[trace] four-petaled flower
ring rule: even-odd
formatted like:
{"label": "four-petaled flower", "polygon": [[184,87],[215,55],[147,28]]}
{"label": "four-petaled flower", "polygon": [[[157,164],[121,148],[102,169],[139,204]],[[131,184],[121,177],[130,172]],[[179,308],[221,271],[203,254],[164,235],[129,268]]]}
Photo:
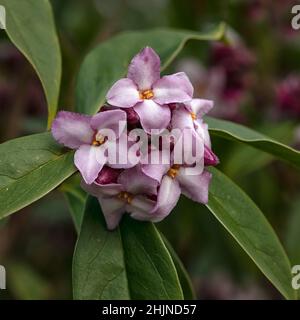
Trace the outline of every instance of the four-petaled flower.
{"label": "four-petaled flower", "polygon": [[107,102],[113,106],[124,108],[128,108],[133,107],[136,112],[139,116],[142,127],[145,131],[150,133],[150,129],[165,129],[169,124],[171,117],[170,109],[168,104],[173,103],[179,103],[186,102],[192,99],[193,93],[193,87],[185,73],[182,72],[160,78],[160,58],[151,47],[147,47],[134,57],[129,66],[127,77],[119,80],[112,86],[107,95]]}
{"label": "four-petaled flower", "polygon": [[52,133],[54,138],[63,145],[72,149],[76,149],[74,160],[75,166],[77,167],[86,183],[89,184],[93,183],[96,178],[103,167],[107,162],[107,158],[106,154],[107,146],[110,142],[105,135],[111,129],[114,133],[110,140],[120,137],[126,125],[126,113],[121,110],[108,110],[110,111],[101,112],[93,116],[84,115],[63,111],[59,112],[52,125]]}

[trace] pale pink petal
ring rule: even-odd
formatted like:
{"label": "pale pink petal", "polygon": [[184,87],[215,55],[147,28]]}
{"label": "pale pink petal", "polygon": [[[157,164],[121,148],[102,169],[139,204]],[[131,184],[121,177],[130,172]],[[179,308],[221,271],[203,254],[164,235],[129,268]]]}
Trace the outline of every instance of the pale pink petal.
{"label": "pale pink petal", "polygon": [[102,162],[97,161],[97,153],[99,153],[99,147],[97,147],[89,145],[82,145],[75,153],[74,158],[74,162],[76,167],[77,167],[86,183],[89,184],[93,183],[98,176],[98,175],[105,163],[100,163]]}
{"label": "pale pink petal", "polygon": [[195,129],[198,134],[203,140],[206,146],[208,146],[211,150],[211,141],[208,129],[208,125],[201,120],[194,121]]}
{"label": "pale pink petal", "polygon": [[157,198],[157,204],[151,212],[151,221],[156,222],[163,220],[166,216],[170,214],[170,213],[176,205],[180,197],[181,192],[179,184],[177,179],[173,179],[167,175],[165,175],[160,186]]}
{"label": "pale pink petal", "polygon": [[107,94],[107,102],[113,106],[116,106],[122,108],[127,108],[132,107],[141,100],[139,94],[139,92],[136,85],[135,84],[132,80],[127,78],[123,78],[123,79],[118,80],[111,88]]}
{"label": "pale pink petal", "polygon": [[90,144],[92,141],[94,133],[90,125],[91,117],[89,116],[71,112],[61,111],[54,120],[52,124],[52,129],[51,129],[53,137],[60,143],[70,148],[75,149],[79,148],[83,144]]}
{"label": "pale pink petal", "polygon": [[107,129],[112,130],[115,134],[117,139],[119,137],[124,130],[126,125],[126,112],[117,109],[115,110],[111,110],[97,113],[97,114],[92,117],[91,122],[91,126],[95,131],[99,131],[102,129]]}
{"label": "pale pink petal", "polygon": [[172,75],[164,76],[153,85],[154,96],[153,100],[159,104],[164,104],[175,103],[186,102],[192,99],[193,93],[193,87],[191,83],[185,73],[181,72]]}
{"label": "pale pink petal", "polygon": [[208,198],[209,186],[212,175],[207,171],[203,171],[201,174],[197,175],[189,175],[185,174],[185,169],[181,168],[178,173],[177,177],[175,178],[178,180],[183,194],[194,201],[205,204],[208,202]]}
{"label": "pale pink petal", "polygon": [[99,197],[98,200],[102,210],[104,217],[106,221],[107,227],[109,230],[113,230],[118,226],[121,219],[126,209],[125,203],[121,200],[120,200],[116,197]]}
{"label": "pale pink petal", "polygon": [[186,109],[184,107],[180,107],[172,112],[172,118],[171,123],[172,129],[179,129],[183,130],[185,128],[189,128],[194,129],[194,122],[191,115],[191,112],[190,112]]}
{"label": "pale pink petal", "polygon": [[118,183],[122,184],[127,192],[129,192],[133,194],[142,194],[153,195],[157,194],[157,192],[158,182],[144,174],[139,166],[134,167],[126,170],[121,173],[118,179]]}
{"label": "pale pink petal", "polygon": [[155,206],[155,202],[152,200],[144,196],[137,196],[135,197],[134,197],[131,203],[126,206],[126,211],[131,214],[130,215],[132,218],[143,221],[152,221],[152,216],[150,213],[153,209]]}
{"label": "pale pink petal", "polygon": [[128,69],[128,73],[127,77],[135,82],[140,90],[144,90],[151,89],[154,82],[160,78],[160,58],[152,48],[146,47],[137,54],[132,60],[130,64]]}
{"label": "pale pink petal", "polygon": [[129,148],[133,145],[133,142],[128,140],[128,136],[124,133],[118,140],[111,142],[107,142],[108,145],[114,147],[111,149],[116,151],[112,154],[108,153],[108,158],[107,163],[111,168],[118,169],[126,169],[131,168],[138,164],[140,160],[138,153],[135,149],[133,149]]}
{"label": "pale pink petal", "polygon": [[196,163],[200,164],[201,162],[203,165],[204,149],[204,143],[202,138],[196,133],[194,129],[184,128],[181,135],[179,139],[177,139],[174,146],[173,155],[173,160],[175,164],[182,164],[193,165]]}
{"label": "pale pink petal", "polygon": [[185,103],[186,108],[191,112],[195,114],[197,118],[201,118],[212,109],[214,104],[212,100],[202,99],[193,99],[190,101]]}
{"label": "pale pink petal", "polygon": [[167,150],[160,150],[154,149],[156,150],[150,150],[148,154],[143,157],[141,164],[141,168],[142,172],[151,178],[156,180],[159,184],[160,183],[162,178],[166,173],[170,167],[171,165],[170,152]]}
{"label": "pale pink petal", "polygon": [[83,180],[81,183],[81,187],[88,193],[98,198],[98,197],[109,196],[115,196],[119,194],[120,192],[124,191],[124,188],[122,186],[122,185],[114,183],[110,184],[100,185],[96,183],[90,184],[86,184]]}
{"label": "pale pink petal", "polygon": [[134,106],[134,110],[136,111],[139,116],[141,124],[144,130],[148,133],[150,133],[151,129],[155,129],[162,130],[166,128],[170,122],[171,117],[171,113],[169,108],[166,104],[162,106],[156,103],[152,100],[145,100],[139,103]]}

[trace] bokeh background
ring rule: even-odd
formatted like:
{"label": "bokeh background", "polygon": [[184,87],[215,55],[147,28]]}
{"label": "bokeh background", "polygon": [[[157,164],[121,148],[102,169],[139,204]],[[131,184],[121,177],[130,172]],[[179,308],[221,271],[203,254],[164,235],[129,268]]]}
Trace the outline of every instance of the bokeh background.
{"label": "bokeh background", "polygon": [[[50,0],[53,6],[63,57],[63,76],[60,103],[60,108],[70,110],[74,104],[74,90],[77,72],[86,54],[99,43],[122,31],[160,27],[183,28],[197,31],[204,30],[214,23],[225,21],[229,24],[228,44],[192,42],[187,45],[168,71],[185,71],[191,78],[198,97],[213,99],[216,107],[210,115],[241,123],[297,148],[300,143],[300,32],[291,28],[291,8],[300,1],[284,0],[236,0],[229,1],[207,0],[63,0]],[[0,222],[0,263],[6,267],[8,290],[0,290],[0,299],[68,299],[72,298],[71,283],[71,266],[76,234],[66,200],[58,189],[41,200]],[[199,299],[276,299],[281,297],[232,238],[204,207],[182,198],[175,211],[164,221],[158,225],[173,245],[190,274]],[[213,146],[221,161],[220,168],[248,193],[263,211],[284,244],[293,264],[300,264],[300,175],[296,170],[275,160],[269,155],[235,143],[214,139]],[[4,32],[0,30],[0,142],[20,136],[45,131],[47,110],[41,85],[30,65],[8,40]]]}

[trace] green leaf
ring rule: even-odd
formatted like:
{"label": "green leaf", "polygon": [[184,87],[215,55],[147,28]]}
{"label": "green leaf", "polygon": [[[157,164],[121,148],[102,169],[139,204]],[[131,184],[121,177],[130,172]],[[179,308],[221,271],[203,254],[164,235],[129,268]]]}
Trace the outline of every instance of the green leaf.
{"label": "green leaf", "polygon": [[[270,154],[266,153],[244,144],[236,144],[234,148],[230,152],[230,156],[227,158],[225,164],[222,159],[223,170],[228,176],[233,177],[239,177],[244,176],[252,172],[257,171],[274,161],[274,157]],[[287,144],[291,141],[294,133],[295,127],[292,123],[288,122],[283,122],[283,123],[268,125],[258,129],[263,132],[268,132],[268,135],[274,139]]]}
{"label": "green leaf", "polygon": [[125,76],[130,61],[144,46],[150,46],[155,49],[160,56],[162,63],[162,70],[164,70],[175,58],[188,40],[218,40],[222,38],[225,28],[224,24],[221,24],[208,33],[202,33],[179,30],[157,29],[144,31],[126,32],[116,36],[98,45],[86,58],[80,70],[77,83],[76,98],[76,111],[81,113],[92,114],[96,113],[105,101],[105,97],[107,92],[114,82]]}
{"label": "green leaf", "polygon": [[263,273],[282,294],[286,299],[295,299],[295,292],[291,285],[291,268],[290,263],[282,246],[278,238],[270,225],[260,210],[248,196],[243,191],[221,172],[214,168],[209,170],[213,173],[213,177],[210,189],[208,208],[235,239],[252,259]]}
{"label": "green leaf", "polygon": [[19,138],[0,144],[0,152],[1,156],[0,163],[0,219],[14,212],[19,210],[37,200],[55,188],[76,171],[76,169],[73,164],[73,151],[67,151],[56,143],[49,132],[45,133],[32,135]]}
{"label": "green leaf", "polygon": [[139,222],[132,219],[125,215],[119,227],[114,231],[108,231],[97,199],[89,196],[87,203],[83,221],[76,247],[73,262],[73,287],[75,299],[182,299],[183,296],[176,270],[169,253],[155,227],[151,223]]}
{"label": "green leaf", "polygon": [[271,154],[282,160],[300,168],[300,151],[294,149],[277,141],[244,126],[227,121],[208,117],[205,117],[205,120],[208,124],[211,135],[215,135],[227,139],[244,143],[258,149]]}
{"label": "green leaf", "polygon": [[6,10],[6,31],[10,39],[29,61],[37,72],[43,86],[45,92],[48,105],[48,128],[56,113],[59,95],[61,76],[61,54],[52,11],[51,6],[48,0],[22,0],[0,0],[0,5],[4,6]]}
{"label": "green leaf", "polygon": [[298,194],[298,199],[297,199],[292,203],[290,212],[289,213],[287,224],[287,228],[285,233],[286,235],[285,244],[286,242],[287,251],[293,265],[300,265],[300,234],[299,230],[300,222],[300,198]]}
{"label": "green leaf", "polygon": [[87,197],[87,193],[81,188],[80,184],[81,178],[79,173],[77,173],[68,179],[61,185],[60,189],[63,193],[65,197],[72,217],[76,231],[79,233],[83,217],[85,205]]}
{"label": "green leaf", "polygon": [[180,282],[184,296],[185,301],[186,300],[192,300],[196,299],[194,290],[189,276],[182,262],[178,256],[174,249],[170,243],[162,233],[161,236],[171,256],[175,266]]}

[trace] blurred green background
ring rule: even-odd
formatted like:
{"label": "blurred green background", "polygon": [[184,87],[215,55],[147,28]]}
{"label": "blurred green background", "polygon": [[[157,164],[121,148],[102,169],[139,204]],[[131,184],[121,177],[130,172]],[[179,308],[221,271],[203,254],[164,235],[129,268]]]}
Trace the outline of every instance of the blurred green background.
{"label": "blurred green background", "polygon": [[[198,97],[214,99],[216,106],[211,115],[244,124],[299,149],[300,142],[300,32],[292,29],[290,23],[292,18],[291,9],[298,1],[244,0],[221,1],[215,0],[116,0],[51,0],[53,8],[63,56],[63,76],[60,103],[60,109],[73,110],[76,75],[85,56],[94,46],[121,31],[161,27],[182,28],[198,31],[204,30],[214,23],[225,21],[230,27],[228,31],[229,44],[190,42],[167,71],[185,71],[191,78]],[[0,299],[68,299],[72,298],[71,283],[71,266],[76,234],[63,194],[55,190],[42,199],[0,223],[0,264],[6,266],[8,290],[0,290]],[[158,226],[171,242],[190,274],[199,299],[275,299],[281,297],[226,231],[204,207],[182,198],[175,211]],[[293,264],[300,264],[300,175],[296,170],[274,160],[271,156],[248,147],[214,138],[213,148],[221,160],[220,168],[244,189],[263,211],[284,244]],[[29,64],[8,40],[4,32],[0,32],[0,142],[23,135],[45,131],[47,110],[42,89],[37,77]]]}

